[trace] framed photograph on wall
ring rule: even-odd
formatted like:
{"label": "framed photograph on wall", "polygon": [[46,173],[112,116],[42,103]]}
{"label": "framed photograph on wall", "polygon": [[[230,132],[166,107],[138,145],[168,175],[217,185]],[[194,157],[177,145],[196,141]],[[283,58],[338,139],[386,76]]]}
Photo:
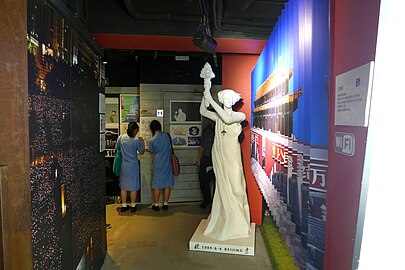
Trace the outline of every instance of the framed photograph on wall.
{"label": "framed photograph on wall", "polygon": [[171,126],[170,124],[170,134],[172,138],[172,143],[174,147],[198,147],[201,143],[202,128],[201,124],[177,125],[172,124]]}
{"label": "framed photograph on wall", "polygon": [[105,102],[106,109],[105,116],[106,128],[109,129],[116,129],[117,133],[118,132],[120,119],[119,118],[119,98],[118,96],[116,97],[106,97]]}
{"label": "framed photograph on wall", "polygon": [[201,123],[202,119],[201,115],[199,111],[201,101],[189,101],[171,100],[170,103],[170,123]]}
{"label": "framed photograph on wall", "polygon": [[135,122],[139,123],[140,111],[139,113],[140,103],[140,96],[138,95],[122,94],[120,96],[120,119],[121,117],[120,124],[124,123]]}

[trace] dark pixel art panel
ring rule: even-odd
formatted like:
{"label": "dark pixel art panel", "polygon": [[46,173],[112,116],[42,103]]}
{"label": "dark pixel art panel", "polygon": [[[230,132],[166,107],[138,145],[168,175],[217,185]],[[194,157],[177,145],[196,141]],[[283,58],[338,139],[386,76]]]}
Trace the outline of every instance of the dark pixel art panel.
{"label": "dark pixel art panel", "polygon": [[99,122],[98,102],[100,89],[98,85],[99,75],[98,57],[86,44],[73,28],[50,5],[42,1],[28,1],[28,32],[27,39],[29,94],[30,168],[32,203],[33,263],[34,269],[75,269],[81,259],[85,258],[86,269],[95,269],[101,267],[106,251],[104,181],[104,156],[99,151]]}

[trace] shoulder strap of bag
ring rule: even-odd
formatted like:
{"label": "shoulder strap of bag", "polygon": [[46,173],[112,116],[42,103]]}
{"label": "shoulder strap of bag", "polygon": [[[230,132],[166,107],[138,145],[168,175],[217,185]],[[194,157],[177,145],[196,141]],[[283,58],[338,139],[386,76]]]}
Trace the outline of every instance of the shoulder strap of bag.
{"label": "shoulder strap of bag", "polygon": [[167,133],[168,136],[170,141],[171,149],[172,154],[174,154],[174,151],[172,143],[172,139],[169,133]]}
{"label": "shoulder strap of bag", "polygon": [[120,136],[117,138],[117,145],[116,149],[121,151],[121,139],[122,135],[118,135]]}

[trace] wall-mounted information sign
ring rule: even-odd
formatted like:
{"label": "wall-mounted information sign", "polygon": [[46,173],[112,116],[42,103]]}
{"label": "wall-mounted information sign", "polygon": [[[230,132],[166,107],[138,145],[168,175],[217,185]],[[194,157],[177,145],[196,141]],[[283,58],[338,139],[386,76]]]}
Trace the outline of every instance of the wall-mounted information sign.
{"label": "wall-mounted information sign", "polygon": [[335,109],[335,125],[356,126],[362,126],[367,127],[368,125],[369,112],[372,84],[374,65],[373,61],[366,64],[339,75],[336,78]]}

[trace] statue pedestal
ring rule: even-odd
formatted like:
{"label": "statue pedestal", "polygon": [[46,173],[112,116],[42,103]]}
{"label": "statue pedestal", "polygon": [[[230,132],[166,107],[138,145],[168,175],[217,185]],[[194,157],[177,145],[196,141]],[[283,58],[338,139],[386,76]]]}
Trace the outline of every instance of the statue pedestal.
{"label": "statue pedestal", "polygon": [[254,256],[255,252],[255,223],[251,223],[250,235],[247,237],[222,241],[211,238],[203,235],[203,233],[207,225],[207,219],[202,219],[200,223],[192,237],[189,243],[189,250],[198,251],[220,253]]}

